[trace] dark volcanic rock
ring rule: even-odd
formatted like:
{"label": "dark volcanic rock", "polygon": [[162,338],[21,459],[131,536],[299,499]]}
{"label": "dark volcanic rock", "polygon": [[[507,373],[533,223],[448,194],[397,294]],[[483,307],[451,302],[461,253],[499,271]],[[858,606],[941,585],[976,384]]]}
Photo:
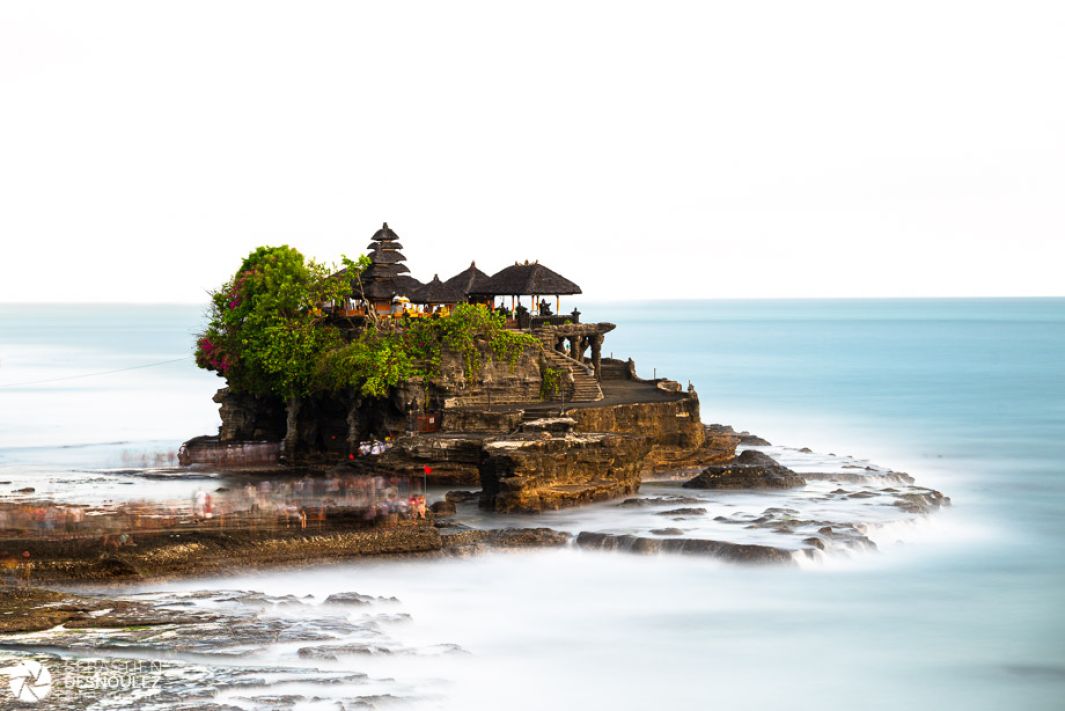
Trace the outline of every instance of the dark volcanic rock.
{"label": "dark volcanic rock", "polygon": [[764,453],[754,450],[745,450],[730,463],[710,466],[697,476],[684,484],[684,488],[715,489],[771,489],[799,487],[805,485],[805,480],[796,473],[780,464]]}
{"label": "dark volcanic rock", "polygon": [[667,496],[661,497],[631,498],[627,499],[616,505],[619,507],[640,507],[648,505],[673,504],[678,505],[703,503],[702,499],[684,496]]}
{"label": "dark volcanic rock", "polygon": [[446,551],[456,555],[464,555],[482,552],[489,549],[500,549],[558,547],[566,545],[571,538],[570,534],[545,527],[532,528],[480,529],[468,529],[446,532],[442,537]]}
{"label": "dark volcanic rock", "polygon": [[660,512],[657,512],[657,515],[668,516],[693,516],[706,514],[707,509],[700,507],[684,507]]}
{"label": "dark volcanic rock", "polygon": [[480,497],[480,492],[476,491],[467,491],[459,490],[457,491],[448,491],[445,495],[445,499],[450,502],[457,503],[461,503],[476,500]]}
{"label": "dark volcanic rock", "polygon": [[907,512],[925,514],[951,504],[951,500],[938,491],[930,489],[923,489],[915,487],[915,491],[898,496],[893,505]]}
{"label": "dark volcanic rock", "polygon": [[709,556],[733,562],[750,563],[793,563],[791,551],[770,546],[751,544],[740,544],[714,540],[677,538],[653,539],[636,536],[588,532],[581,532],[576,539],[577,545],[583,548],[650,554],[662,552]]}
{"label": "dark volcanic rock", "polygon": [[434,502],[430,507],[431,511],[438,516],[449,516],[455,514],[456,510],[456,506],[453,501],[445,499],[440,501]]}
{"label": "dark volcanic rock", "polygon": [[771,446],[770,442],[747,431],[737,432],[732,426],[717,424],[706,425],[707,434],[712,433],[732,435],[736,438],[739,445],[748,446]]}
{"label": "dark volcanic rock", "polygon": [[362,606],[371,604],[377,602],[385,602],[394,603],[399,602],[397,598],[393,597],[385,598],[362,594],[355,592],[343,592],[329,595],[325,600],[323,604],[332,605],[345,605]]}
{"label": "dark volcanic rock", "polygon": [[810,537],[803,539],[803,543],[814,548],[821,550],[825,550],[825,545],[823,541],[819,538],[815,537]]}

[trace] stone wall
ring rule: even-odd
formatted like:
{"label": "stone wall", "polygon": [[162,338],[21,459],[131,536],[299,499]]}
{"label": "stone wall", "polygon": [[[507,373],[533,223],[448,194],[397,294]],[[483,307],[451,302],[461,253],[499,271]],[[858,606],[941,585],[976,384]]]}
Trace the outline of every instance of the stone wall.
{"label": "stone wall", "polygon": [[524,411],[519,409],[501,411],[480,409],[470,409],[466,410],[444,410],[442,421],[442,431],[455,433],[476,432],[509,433],[517,430],[522,423]]}
{"label": "stone wall", "polygon": [[444,408],[458,408],[483,405],[530,402],[540,400],[541,376],[541,353],[539,348],[528,349],[514,364],[503,361],[497,361],[485,351],[482,362],[478,368],[474,379],[468,379],[461,357],[454,353],[445,353],[442,360],[441,375],[437,385],[447,393],[443,402]]}

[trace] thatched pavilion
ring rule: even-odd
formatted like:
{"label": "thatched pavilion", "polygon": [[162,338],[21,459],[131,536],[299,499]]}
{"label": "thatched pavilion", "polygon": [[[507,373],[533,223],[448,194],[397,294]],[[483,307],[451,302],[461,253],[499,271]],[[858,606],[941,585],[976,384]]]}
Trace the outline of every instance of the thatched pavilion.
{"label": "thatched pavilion", "polygon": [[511,297],[511,311],[515,309],[522,296],[531,296],[531,303],[530,313],[535,314],[539,311],[539,298],[554,296],[556,303],[556,314],[561,312],[560,295],[582,294],[581,288],[573,282],[538,262],[524,261],[505,268],[474,288],[470,293],[470,297]]}
{"label": "thatched pavilion", "polygon": [[458,303],[465,301],[467,295],[460,289],[440,280],[438,275],[434,275],[432,280],[413,292],[410,297],[412,303],[426,305],[430,307],[442,307],[449,309]]}
{"label": "thatched pavilion", "polygon": [[[469,267],[450,278],[443,283],[450,287],[457,288],[463,293],[464,297],[468,297],[472,294],[476,293],[479,288],[489,281],[490,277],[484,272],[478,269],[475,262],[471,262]],[[488,297],[483,296],[471,299],[474,302],[487,300]]]}

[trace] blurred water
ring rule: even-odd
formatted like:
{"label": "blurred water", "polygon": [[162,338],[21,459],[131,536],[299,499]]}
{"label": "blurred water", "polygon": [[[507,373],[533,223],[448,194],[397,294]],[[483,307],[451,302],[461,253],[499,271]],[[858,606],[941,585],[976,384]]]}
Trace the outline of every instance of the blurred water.
{"label": "blurred water", "polygon": [[[640,372],[692,380],[700,392],[704,420],[751,430],[777,444],[859,456],[904,471],[952,496],[955,505],[917,531],[898,531],[903,546],[881,537],[882,552],[795,569],[751,569],[684,558],[565,551],[495,555],[463,560],[344,565],[255,575],[234,581],[184,581],[168,587],[246,587],[278,594],[349,590],[400,597],[415,619],[406,632],[408,644],[456,642],[474,654],[442,660],[355,660],[351,666],[387,676],[443,680],[445,699],[425,702],[439,708],[703,708],[707,707],[1053,709],[1065,695],[1065,300],[769,301],[582,305],[585,319],[617,322],[605,350],[636,359]],[[196,370],[189,360],[156,367],[34,386],[0,389],[0,467],[5,474],[46,477],[77,468],[121,466],[122,458],[161,451],[216,426],[215,406],[208,398],[221,381]],[[120,368],[187,356],[201,315],[198,306],[16,307],[0,306],[0,385]]]}

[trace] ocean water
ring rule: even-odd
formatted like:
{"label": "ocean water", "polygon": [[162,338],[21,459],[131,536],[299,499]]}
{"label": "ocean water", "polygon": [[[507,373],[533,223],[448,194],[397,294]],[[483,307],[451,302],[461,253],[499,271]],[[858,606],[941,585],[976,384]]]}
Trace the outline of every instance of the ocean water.
{"label": "ocean water", "polygon": [[[878,552],[836,556],[794,568],[747,568],[679,556],[639,556],[576,550],[495,554],[459,560],[357,563],[144,586],[140,593],[230,588],[303,596],[350,590],[398,597],[411,620],[388,632],[408,650],[456,644],[469,654],[398,654],[348,660],[340,665],[393,681],[389,691],[426,708],[786,708],[1058,709],[1065,703],[1065,299],[1016,300],[732,301],[634,304],[582,302],[583,318],[618,323],[604,349],[636,360],[640,373],[693,381],[701,396],[703,419],[750,430],[779,445],[859,457],[905,472],[952,497],[953,507],[918,522],[877,531]],[[182,440],[217,426],[211,395],[221,381],[194,368],[189,353],[203,309],[184,306],[0,306],[0,471],[0,494],[32,481],[38,495],[90,501],[127,497],[124,472],[158,463]],[[253,656],[263,663],[296,664],[294,648],[262,647]]]}

